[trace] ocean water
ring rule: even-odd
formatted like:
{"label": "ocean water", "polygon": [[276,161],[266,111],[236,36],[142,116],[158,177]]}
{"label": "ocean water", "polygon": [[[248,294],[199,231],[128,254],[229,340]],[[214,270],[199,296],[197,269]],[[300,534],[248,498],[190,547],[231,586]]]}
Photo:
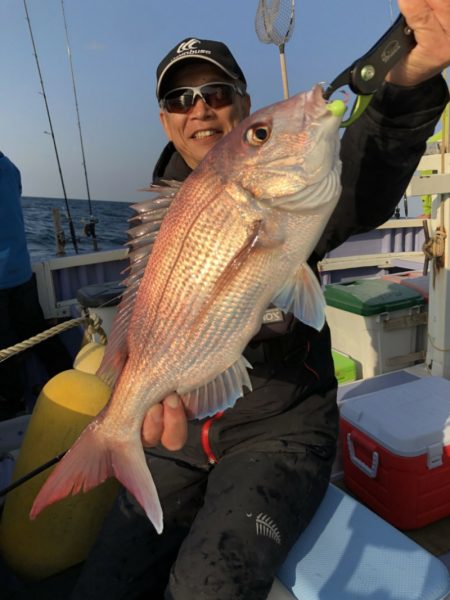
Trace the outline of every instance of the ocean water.
{"label": "ocean water", "polygon": [[[59,208],[61,226],[64,231],[66,241],[65,248],[65,256],[76,254],[72,243],[67,212],[63,198],[22,197],[22,205],[28,246],[32,262],[47,260],[56,256],[56,238],[53,217],[53,208]],[[103,201],[91,201],[93,215],[98,221],[96,228],[98,250],[109,250],[123,247],[127,239],[128,220],[133,214],[129,202]],[[79,254],[90,252],[94,250],[92,238],[87,236],[84,231],[84,227],[90,221],[89,205],[87,200],[68,200],[70,214],[76,235]],[[404,199],[398,206],[399,218],[410,217],[417,217],[421,212],[421,207],[419,199],[412,198],[417,202],[409,202],[409,212]]]}
{"label": "ocean water", "polygon": [[[59,209],[61,226],[66,240],[65,251],[66,256],[74,255],[75,251],[71,239],[68,215],[64,199],[36,197],[22,197],[22,205],[28,246],[32,263],[56,257],[56,239],[53,215],[53,209]],[[103,250],[121,248],[127,239],[128,219],[134,214],[127,202],[99,201],[91,201],[93,217],[98,220],[96,227],[96,234],[98,249]],[[94,250],[92,237],[88,237],[84,230],[85,226],[90,220],[89,204],[87,200],[71,199],[68,202],[70,215],[75,232],[79,254],[90,252]]]}

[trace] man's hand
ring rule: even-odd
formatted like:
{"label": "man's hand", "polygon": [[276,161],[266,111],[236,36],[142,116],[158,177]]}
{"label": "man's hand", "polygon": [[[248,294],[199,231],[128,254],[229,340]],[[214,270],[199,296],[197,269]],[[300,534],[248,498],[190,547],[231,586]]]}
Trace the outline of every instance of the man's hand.
{"label": "man's hand", "polygon": [[413,30],[417,44],[408,55],[403,58],[395,65],[386,78],[389,82],[404,86],[410,86],[415,85],[432,77],[440,72],[450,64],[450,0],[398,0],[399,9],[405,18],[408,25]]}
{"label": "man's hand", "polygon": [[142,441],[144,446],[149,447],[154,446],[160,443],[166,448],[173,451],[181,449],[185,444],[187,437],[187,420],[183,404],[180,397],[175,393],[166,397],[163,402],[157,404],[151,407],[145,416],[141,432]]}

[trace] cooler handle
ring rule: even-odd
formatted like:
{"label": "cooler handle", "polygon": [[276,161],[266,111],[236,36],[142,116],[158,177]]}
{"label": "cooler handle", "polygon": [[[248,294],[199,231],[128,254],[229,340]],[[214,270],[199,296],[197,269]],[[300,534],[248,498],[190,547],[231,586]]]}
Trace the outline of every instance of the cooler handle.
{"label": "cooler handle", "polygon": [[[354,445],[352,438],[352,434],[349,432],[347,435],[347,442],[349,455],[351,462],[365,474],[369,477],[373,479],[377,476],[379,461],[379,455],[377,451],[372,451],[372,462],[371,466],[368,465],[356,456]],[[358,439],[358,443],[363,446],[365,445],[363,439]],[[371,451],[371,449],[366,446],[367,450]]]}

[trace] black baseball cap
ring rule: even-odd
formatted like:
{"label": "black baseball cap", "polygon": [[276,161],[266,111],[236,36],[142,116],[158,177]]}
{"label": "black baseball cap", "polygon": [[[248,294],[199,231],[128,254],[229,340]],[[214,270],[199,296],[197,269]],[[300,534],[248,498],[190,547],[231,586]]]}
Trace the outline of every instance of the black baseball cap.
{"label": "black baseball cap", "polygon": [[242,71],[234,57],[229,49],[224,43],[210,40],[203,40],[196,38],[186,38],[174,47],[162,60],[157,68],[157,83],[156,94],[159,101],[166,90],[164,90],[164,79],[169,71],[173,66],[178,64],[183,60],[202,60],[210,62],[218,67],[231,78],[242,82],[246,88],[246,80]]}

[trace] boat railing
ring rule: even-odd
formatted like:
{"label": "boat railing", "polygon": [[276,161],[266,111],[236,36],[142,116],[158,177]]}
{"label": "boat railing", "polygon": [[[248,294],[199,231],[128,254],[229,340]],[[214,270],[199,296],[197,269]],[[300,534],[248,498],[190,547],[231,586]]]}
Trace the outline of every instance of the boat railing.
{"label": "boat railing", "polygon": [[369,232],[352,236],[340,246],[331,252],[319,264],[323,284],[336,283],[362,277],[382,275],[389,273],[392,269],[401,270],[417,270],[423,268],[424,256],[422,248],[425,238],[422,219],[396,219],[390,220],[376,229]]}
{"label": "boat railing", "polygon": [[[422,248],[424,237],[422,219],[395,219],[370,232],[353,236],[338,248],[329,254],[319,265],[321,272],[323,284],[386,273],[393,268],[406,270],[422,268],[424,258]],[[54,258],[32,264],[36,276],[40,301],[46,318],[69,318],[78,315],[76,308],[78,304],[76,297],[79,289],[85,286],[123,279],[122,271],[127,267],[126,249],[120,248],[115,250],[111,250]]]}
{"label": "boat railing", "polygon": [[76,308],[78,304],[76,296],[79,289],[89,285],[123,279],[122,273],[128,264],[127,257],[127,249],[123,248],[62,257],[57,257],[44,261],[33,263],[33,270],[36,276],[39,298],[46,319],[78,317]]}

